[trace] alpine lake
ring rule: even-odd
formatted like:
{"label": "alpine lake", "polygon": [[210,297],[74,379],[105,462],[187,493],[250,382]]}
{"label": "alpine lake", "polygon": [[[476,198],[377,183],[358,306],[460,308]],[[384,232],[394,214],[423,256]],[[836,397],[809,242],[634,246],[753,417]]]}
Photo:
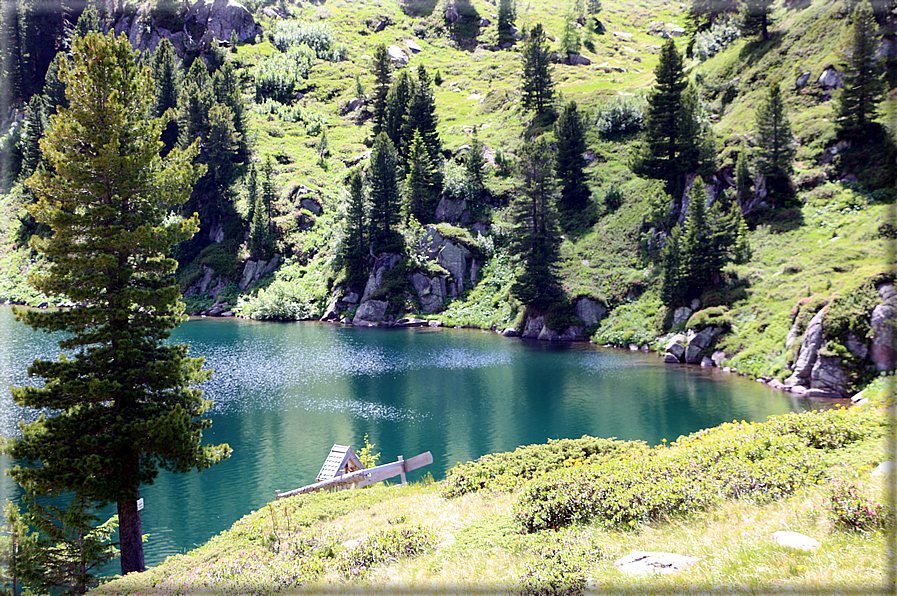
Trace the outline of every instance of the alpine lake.
{"label": "alpine lake", "polygon": [[[233,319],[193,318],[174,331],[172,341],[189,344],[191,356],[202,356],[215,375],[202,387],[215,406],[205,415],[214,422],[204,433],[205,443],[229,443],[234,453],[228,460],[200,473],[173,474],[162,471],[153,485],[141,487],[143,532],[149,535],[145,548],[147,566],[159,564],[165,557],[192,549],[274,499],[276,490],[287,491],[313,482],[334,443],[361,449],[366,433],[382,464],[432,451],[433,463],[407,475],[411,482],[430,474],[439,481],[454,464],[554,438],[576,438],[586,435],[642,440],[652,445],[731,420],[763,421],[768,415],[830,407],[831,401],[810,401],[716,369],[666,364],[655,354],[603,348],[586,343],[555,343],[509,339],[486,331],[436,328],[389,329],[344,327],[311,322],[280,323]],[[5,437],[16,434],[19,420],[35,420],[37,413],[14,406],[7,387],[29,383],[26,370],[35,358],[57,359],[59,338],[35,331],[16,321],[10,307],[0,307],[0,431]],[[20,488],[5,475],[0,480],[0,501],[21,499]],[[14,463],[2,458],[4,469]]]}

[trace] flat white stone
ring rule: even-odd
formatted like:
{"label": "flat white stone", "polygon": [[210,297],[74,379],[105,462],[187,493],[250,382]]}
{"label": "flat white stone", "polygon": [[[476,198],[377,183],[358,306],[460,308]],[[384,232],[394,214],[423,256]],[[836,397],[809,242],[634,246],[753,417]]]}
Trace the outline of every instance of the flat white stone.
{"label": "flat white stone", "polygon": [[677,572],[690,566],[701,559],[673,553],[634,551],[615,562],[613,566],[620,571],[632,575],[645,575],[653,573],[668,574]]}
{"label": "flat white stone", "polygon": [[882,462],[873,470],[872,475],[873,477],[886,476],[894,471],[896,465],[894,461],[887,460],[887,461]]}
{"label": "flat white stone", "polygon": [[797,532],[789,531],[778,531],[773,534],[773,538],[777,544],[799,550],[810,551],[816,550],[820,546],[820,542],[815,539]]}

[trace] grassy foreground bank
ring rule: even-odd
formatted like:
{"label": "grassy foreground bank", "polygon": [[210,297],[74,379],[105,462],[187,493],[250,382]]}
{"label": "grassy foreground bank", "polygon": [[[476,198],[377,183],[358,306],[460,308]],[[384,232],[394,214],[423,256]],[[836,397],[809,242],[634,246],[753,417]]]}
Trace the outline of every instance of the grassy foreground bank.
{"label": "grassy foreground bank", "polygon": [[[589,438],[560,440],[485,457],[451,469],[446,481],[301,496],[275,502],[242,518],[231,528],[193,551],[172,557],[148,571],[119,578],[95,590],[94,594],[169,594],[182,593],[267,594],[296,593],[468,593],[485,592],[541,594],[612,593],[762,593],[797,590],[801,593],[874,593],[882,590],[884,567],[885,485],[872,471],[885,457],[886,418],[873,404],[867,406],[773,417],[764,423],[731,422],[681,438],[669,446]],[[612,564],[632,551],[667,551],[698,558],[693,566],[671,575],[627,576]],[[822,544],[813,552],[777,545],[773,532],[792,530],[816,538]]]}

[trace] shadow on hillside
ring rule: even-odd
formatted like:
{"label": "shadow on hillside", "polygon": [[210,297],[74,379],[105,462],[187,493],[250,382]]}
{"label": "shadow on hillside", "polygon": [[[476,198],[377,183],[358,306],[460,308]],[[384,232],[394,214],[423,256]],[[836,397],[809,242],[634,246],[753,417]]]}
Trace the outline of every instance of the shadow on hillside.
{"label": "shadow on hillside", "polygon": [[739,58],[743,65],[742,70],[748,67],[755,65],[769,53],[777,50],[781,47],[784,37],[784,32],[775,31],[770,33],[770,37],[766,40],[759,40],[747,43],[742,47],[739,54]]}
{"label": "shadow on hillside", "polygon": [[400,3],[402,11],[409,16],[413,16],[428,17],[433,13],[438,3],[438,0],[401,0]]}
{"label": "shadow on hillside", "polygon": [[477,39],[480,33],[480,15],[469,0],[456,0],[446,11],[444,17],[453,39],[460,49],[473,52],[477,46]]}

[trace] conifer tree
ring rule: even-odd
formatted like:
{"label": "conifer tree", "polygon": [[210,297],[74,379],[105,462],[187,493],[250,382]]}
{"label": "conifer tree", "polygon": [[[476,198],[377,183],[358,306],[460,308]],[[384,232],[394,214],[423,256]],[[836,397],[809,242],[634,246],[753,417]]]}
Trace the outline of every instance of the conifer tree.
{"label": "conifer tree", "polygon": [[498,6],[497,29],[499,42],[513,41],[514,38],[511,32],[515,16],[514,0],[499,0]]}
{"label": "conifer tree", "polygon": [[216,100],[220,105],[227,106],[232,114],[233,128],[235,132],[236,154],[235,158],[239,164],[248,161],[251,151],[248,140],[249,116],[247,108],[241,92],[239,80],[235,69],[232,63],[227,60],[214,74],[212,81]]}
{"label": "conifer tree", "polygon": [[774,200],[790,197],[794,192],[791,182],[795,152],[792,134],[778,83],[773,83],[769,87],[766,97],[757,110],[757,173],[765,177],[770,194]]}
{"label": "conifer tree", "polygon": [[707,192],[703,181],[699,176],[694,181],[689,193],[689,201],[685,226],[680,243],[681,266],[680,271],[681,281],[684,285],[687,300],[696,297],[706,288],[714,284],[726,260],[724,249],[720,245],[716,231],[707,216]]}
{"label": "conifer tree", "polygon": [[674,308],[684,303],[686,296],[686,285],[683,277],[680,245],[681,229],[677,224],[671,232],[661,252],[661,265],[662,269],[661,284],[661,299],[664,305]]}
{"label": "conifer tree", "polygon": [[46,110],[46,115],[50,116],[56,113],[58,107],[68,107],[68,100],[65,93],[65,85],[59,78],[59,70],[61,63],[65,56],[65,52],[59,52],[51,62],[47,70],[45,78],[45,83],[42,92],[44,102]]}
{"label": "conifer tree", "polygon": [[742,0],[741,19],[741,33],[743,37],[758,36],[763,40],[769,39],[769,28],[770,24],[772,0]]}
{"label": "conifer tree", "polygon": [[565,55],[574,54],[579,54],[581,50],[581,41],[578,29],[575,25],[575,15],[568,15],[565,19],[565,24],[560,43],[561,52]]}
{"label": "conifer tree", "polygon": [[407,112],[403,128],[402,139],[406,146],[410,145],[414,135],[414,130],[419,130],[430,160],[430,164],[437,178],[435,182],[439,188],[434,189],[437,194],[441,191],[441,182],[438,178],[438,173],[440,168],[442,147],[438,132],[438,118],[436,112],[436,106],[430,78],[424,65],[420,65],[417,70],[417,82],[413,87],[413,91],[409,101]]}
{"label": "conifer tree", "polygon": [[168,110],[172,110],[169,120],[163,130],[162,137],[163,146],[162,153],[164,157],[178,142],[178,126],[176,118],[176,111],[178,107],[181,83],[178,59],[171,43],[168,39],[163,39],[158,46],[152,56],[151,65],[154,85],[152,113],[154,117],[162,117]]}
{"label": "conifer tree", "polygon": [[753,182],[750,170],[748,164],[747,147],[743,142],[737,158],[735,174],[736,182],[736,196],[738,204],[742,206],[747,205],[750,198],[751,189]]}
{"label": "conifer tree", "polygon": [[469,150],[464,163],[467,182],[469,190],[469,199],[475,201],[480,201],[482,195],[485,190],[486,161],[483,143],[479,140],[476,128],[474,128]]}
{"label": "conifer tree", "polygon": [[521,269],[511,289],[512,294],[524,305],[538,309],[545,309],[557,302],[563,295],[557,270],[559,259],[559,237],[554,209],[556,194],[552,148],[543,137],[533,141],[525,142],[519,153],[519,169],[522,185],[520,194],[512,200],[511,209],[514,222],[511,251],[521,263]]}
{"label": "conifer tree", "polygon": [[386,46],[381,44],[375,48],[371,66],[374,77],[373,98],[373,124],[372,135],[375,137],[385,130],[387,114],[387,98],[390,88],[392,67]]}
{"label": "conifer tree", "polygon": [[688,85],[685,79],[682,60],[672,38],[666,41],[662,47],[658,64],[655,70],[655,84],[649,97],[645,118],[645,130],[643,144],[632,165],[633,172],[641,176],[664,180],[667,192],[672,195],[679,195],[684,187],[685,174],[707,167],[706,160],[712,158],[712,149],[698,119],[699,102],[695,90],[687,93]]}
{"label": "conifer tree", "polygon": [[195,386],[211,375],[202,369],[202,359],[187,358],[187,346],[166,344],[170,331],[182,321],[183,306],[173,273],[177,263],[166,256],[174,245],[187,239],[197,230],[197,219],[167,220],[170,207],[183,203],[201,169],[192,164],[195,148],[170,153],[164,160],[159,156],[161,121],[149,118],[153,89],[146,72],[139,69],[127,38],[91,34],[74,42],[71,63],[60,70],[71,106],[52,117],[41,149],[52,167],[29,178],[28,184],[40,200],[30,209],[36,219],[53,229],[51,237],[31,241],[51,264],[47,273],[30,278],[37,291],[68,298],[79,307],[55,311],[21,311],[17,316],[34,329],[61,333],[60,348],[71,354],[56,361],[36,360],[29,369],[29,375],[45,379],[44,385],[15,388],[12,393],[17,404],[50,412],[24,427],[22,435],[7,446],[8,454],[28,466],[14,468],[10,473],[31,496],[75,493],[92,502],[117,502],[123,574],[144,568],[140,514],[137,507],[140,486],[154,481],[160,467],[175,472],[206,468],[230,455],[227,445],[202,446],[201,433],[211,422],[200,417],[210,406]]}
{"label": "conifer tree", "polygon": [[44,135],[42,102],[39,96],[33,96],[26,107],[24,133],[22,139],[22,152],[23,150],[21,177],[27,178],[46,162],[43,157],[39,142]]}
{"label": "conifer tree", "polygon": [[410,138],[407,143],[404,142],[403,133],[411,99],[414,92],[414,83],[407,70],[402,70],[396,75],[388,93],[386,103],[386,113],[383,130],[394,144],[401,160],[404,162],[408,143],[410,145]]}
{"label": "conifer tree", "polygon": [[0,2],[0,90],[4,90],[0,95],[0,114],[8,114],[13,106],[17,104],[23,96],[22,85],[22,64],[18,2]]}
{"label": "conifer tree", "polygon": [[415,129],[408,157],[408,173],[405,179],[405,210],[408,216],[414,218],[420,223],[424,224],[433,222],[437,196],[433,188],[433,173],[429,157],[420,130]]}
{"label": "conifer tree", "polygon": [[556,165],[556,174],[562,186],[559,203],[560,210],[565,217],[579,213],[588,205],[590,194],[586,181],[584,170],[586,163],[583,155],[586,151],[585,132],[585,127],[582,116],[575,101],[570,101],[565,107],[555,125],[554,132],[557,146]]}
{"label": "conifer tree", "polygon": [[878,28],[868,2],[863,2],[854,9],[851,17],[852,25],[850,30],[851,44],[848,53],[848,61],[844,76],[844,85],[837,108],[836,128],[839,139],[868,140],[880,129],[874,121],[877,114],[877,106],[883,96],[884,88],[881,63],[876,58],[878,42],[876,33]]}
{"label": "conifer tree", "polygon": [[[273,164],[269,155],[262,168],[262,177],[260,193],[256,190],[250,223],[249,242],[249,250],[252,258],[267,260],[273,256],[275,248],[275,235],[272,229],[273,204],[276,198],[276,192],[274,183]],[[257,185],[257,180],[251,180],[252,185]]]}
{"label": "conifer tree", "polygon": [[394,239],[394,233],[400,218],[399,191],[397,179],[398,158],[394,145],[385,132],[381,132],[375,139],[370,158],[368,177],[368,185],[370,193],[370,239],[375,251],[380,250],[389,245]]}
{"label": "conifer tree", "polygon": [[552,68],[546,35],[541,24],[536,24],[529,33],[522,50],[522,91],[521,105],[526,109],[535,110],[539,115],[553,111],[554,89],[554,83],[552,79]]}
{"label": "conifer tree", "polygon": [[365,267],[368,253],[368,236],[367,231],[368,227],[366,203],[364,193],[362,175],[358,168],[351,170],[346,182],[349,195],[346,215],[345,234],[343,249],[344,269],[349,287],[357,287],[364,283],[366,279]]}

